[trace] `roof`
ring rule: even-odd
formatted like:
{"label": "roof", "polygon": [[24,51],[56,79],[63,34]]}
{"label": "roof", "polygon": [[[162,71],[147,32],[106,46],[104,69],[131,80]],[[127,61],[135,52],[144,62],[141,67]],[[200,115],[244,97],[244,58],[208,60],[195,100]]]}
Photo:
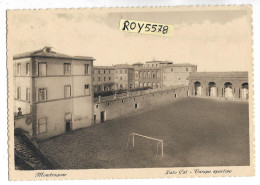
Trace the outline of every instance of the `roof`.
{"label": "roof", "polygon": [[24,53],[20,54],[14,55],[13,59],[20,59],[33,57],[37,57],[54,58],[66,59],[77,60],[96,60],[92,57],[82,56],[71,56],[60,53],[55,52],[51,50],[51,47],[44,47],[43,49],[29,52]]}
{"label": "roof", "polygon": [[30,137],[27,132],[19,128],[16,128],[14,134],[14,139],[15,159],[15,165],[16,169],[23,170],[41,170],[52,169],[55,167],[50,162],[43,154],[39,149],[32,141]]}
{"label": "roof", "polygon": [[94,66],[94,69],[112,69],[110,70],[116,69],[112,66]]}
{"label": "roof", "polygon": [[172,64],[164,66],[164,68],[171,67],[194,67],[198,66],[193,64],[187,63],[174,63],[176,64]]}
{"label": "roof", "polygon": [[194,72],[190,73],[190,78],[200,78],[207,77],[205,78],[212,77],[222,77],[220,78],[227,77],[241,77],[248,78],[248,72],[246,71],[233,71],[231,72]]}
{"label": "roof", "polygon": [[139,62],[135,63],[131,65],[145,65],[143,63]]}
{"label": "roof", "polygon": [[135,68],[131,65],[127,64],[117,64],[113,66],[118,69],[126,69],[131,68],[131,69]]}
{"label": "roof", "polygon": [[145,63],[158,63],[163,64],[167,63],[170,64],[168,63],[172,64],[174,62],[168,61],[148,61]]}

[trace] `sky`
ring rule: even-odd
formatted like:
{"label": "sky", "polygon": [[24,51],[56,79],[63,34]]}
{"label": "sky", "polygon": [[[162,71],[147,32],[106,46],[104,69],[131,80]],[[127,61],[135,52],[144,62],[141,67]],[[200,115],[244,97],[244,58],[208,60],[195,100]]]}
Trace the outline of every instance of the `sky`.
{"label": "sky", "polygon": [[[217,9],[203,8],[198,9],[184,8],[140,8],[134,9],[128,8],[92,9],[68,9],[46,10],[28,10],[24,11],[18,10],[8,11],[7,15],[8,47],[9,54],[12,55],[40,49],[46,46],[53,47],[53,51],[75,56],[90,56],[95,58],[94,65],[100,65],[129,64],[154,60],[164,60],[171,61],[175,63],[189,63],[198,65],[198,71],[247,71],[251,68],[252,58],[252,47],[251,14],[250,9],[243,7],[239,7],[229,10],[221,7]],[[125,32],[119,30],[119,25],[120,19],[127,19],[174,25],[173,37],[166,37],[133,33]]]}

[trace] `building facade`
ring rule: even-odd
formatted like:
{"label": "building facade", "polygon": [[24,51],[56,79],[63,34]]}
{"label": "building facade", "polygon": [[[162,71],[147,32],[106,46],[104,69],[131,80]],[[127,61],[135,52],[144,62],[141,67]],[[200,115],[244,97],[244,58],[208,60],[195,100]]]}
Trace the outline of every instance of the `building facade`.
{"label": "building facade", "polygon": [[173,64],[173,62],[165,61],[149,61],[151,62],[146,62],[146,64],[141,65],[141,63],[137,63],[132,65],[135,67],[135,87],[150,87],[155,88],[168,87],[172,87],[182,85],[188,85],[189,83],[189,79],[188,79],[190,72],[196,72],[197,70],[197,66],[192,64]]}
{"label": "building facade", "polygon": [[[13,57],[14,65],[14,75],[15,101],[14,111],[17,118],[15,118],[15,124],[20,123],[15,127],[21,127],[30,133],[34,138],[43,139],[58,135],[80,128],[90,126],[93,122],[93,86],[92,82],[93,66],[94,59],[91,57],[75,57],[62,54],[51,51],[51,48],[46,47],[41,50],[20,54]],[[19,115],[21,118],[21,115],[30,115],[23,124],[19,119]],[[20,126],[25,123],[26,125]]]}
{"label": "building facade", "polygon": [[194,73],[191,73],[189,79],[189,84],[190,94],[193,96],[216,97],[228,99],[242,99],[246,100],[250,97],[249,96],[248,72],[198,72]]}
{"label": "building facade", "polygon": [[197,72],[197,66],[192,64],[186,63],[182,63],[184,64],[172,64],[164,66],[162,70],[163,70],[163,79],[162,77],[163,82],[164,83],[162,83],[164,87],[178,86],[181,85],[189,85],[189,76],[191,72]]}
{"label": "building facade", "polygon": [[134,88],[134,67],[132,65],[126,64],[118,64],[113,66],[115,69],[115,89],[117,90],[124,89],[129,90],[133,88]]}
{"label": "building facade", "polygon": [[115,68],[110,66],[94,66],[93,81],[94,92],[109,91],[115,90]]}

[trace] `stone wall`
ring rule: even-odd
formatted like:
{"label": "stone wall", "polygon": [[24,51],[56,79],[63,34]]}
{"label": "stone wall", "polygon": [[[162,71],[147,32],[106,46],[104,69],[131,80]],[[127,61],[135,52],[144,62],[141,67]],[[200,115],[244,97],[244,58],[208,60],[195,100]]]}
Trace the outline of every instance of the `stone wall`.
{"label": "stone wall", "polygon": [[126,116],[155,108],[168,104],[172,103],[178,99],[184,97],[188,97],[188,86],[183,86],[179,87],[163,89],[155,89],[138,92],[131,94],[126,94],[119,97],[113,97],[115,96],[100,98],[100,100],[96,99],[94,106],[94,122],[99,123],[103,122],[101,119],[103,113],[104,116],[104,121],[110,120]]}

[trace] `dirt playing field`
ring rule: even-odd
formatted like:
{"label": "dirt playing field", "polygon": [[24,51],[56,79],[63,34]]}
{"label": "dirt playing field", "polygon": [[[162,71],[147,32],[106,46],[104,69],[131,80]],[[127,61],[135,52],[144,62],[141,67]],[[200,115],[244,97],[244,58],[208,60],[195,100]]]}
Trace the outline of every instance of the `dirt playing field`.
{"label": "dirt playing field", "polygon": [[[172,104],[128,117],[110,121],[87,128],[78,130],[71,133],[56,137],[39,143],[42,150],[46,156],[57,168],[68,169],[111,168],[124,168],[165,167],[184,167],[207,166],[234,166],[249,165],[249,130],[248,103],[243,103],[194,98],[185,98],[177,101]],[[156,154],[157,142],[141,138],[135,137],[135,148],[132,147],[132,140],[130,140],[128,150],[126,150],[126,146],[129,134],[133,132],[163,140],[164,144],[164,155],[162,158],[160,149],[156,160]]]}

